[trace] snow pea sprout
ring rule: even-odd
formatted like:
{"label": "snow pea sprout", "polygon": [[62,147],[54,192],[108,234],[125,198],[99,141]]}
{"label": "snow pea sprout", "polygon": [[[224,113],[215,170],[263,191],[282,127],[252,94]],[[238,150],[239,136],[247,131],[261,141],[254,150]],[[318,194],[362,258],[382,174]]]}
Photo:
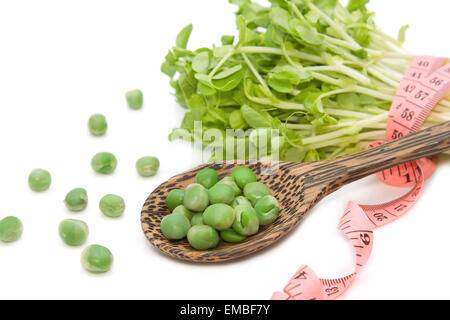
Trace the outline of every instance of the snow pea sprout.
{"label": "snow pea sprout", "polygon": [[197,250],[209,250],[215,248],[222,241],[229,243],[239,243],[258,233],[260,227],[273,223],[278,217],[280,208],[277,199],[273,197],[270,189],[264,184],[258,181],[252,170],[246,167],[239,167],[234,170],[231,175],[220,180],[217,172],[211,168],[204,169],[198,172],[194,183],[188,185],[185,190],[177,189],[171,190],[166,197],[166,205],[171,213],[163,218],[160,225],[161,231],[168,240],[181,240],[186,238],[191,246]]}

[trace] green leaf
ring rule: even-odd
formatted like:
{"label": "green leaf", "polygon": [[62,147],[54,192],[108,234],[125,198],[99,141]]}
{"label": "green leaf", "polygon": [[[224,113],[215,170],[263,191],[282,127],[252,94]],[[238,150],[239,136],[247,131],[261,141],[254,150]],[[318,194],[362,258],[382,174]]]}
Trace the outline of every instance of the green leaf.
{"label": "green leaf", "polygon": [[273,77],[269,77],[268,82],[269,86],[273,89],[281,93],[293,93],[294,87],[290,81],[277,79]]}
{"label": "green leaf", "polygon": [[220,74],[218,78],[214,77],[212,81],[212,83],[217,90],[223,91],[225,92],[230,91],[237,87],[241,82],[243,78],[244,74],[244,73],[241,67],[240,69],[230,75],[226,77]]}
{"label": "green leaf", "polygon": [[319,154],[316,150],[312,150],[308,151],[304,159],[305,162],[314,162],[322,160]]}
{"label": "green leaf", "polygon": [[210,61],[210,57],[209,52],[204,51],[197,54],[192,61],[192,67],[195,72],[200,73],[207,73]]}
{"label": "green leaf", "polygon": [[404,43],[406,39],[406,33],[410,26],[409,25],[405,25],[401,27],[398,34],[398,40],[400,43]]}
{"label": "green leaf", "polygon": [[260,38],[259,34],[248,28],[247,25],[245,18],[242,16],[238,16],[237,19],[237,24],[239,32],[239,41],[237,46],[254,44],[259,43],[261,39]]}
{"label": "green leaf", "polygon": [[178,35],[176,41],[176,46],[179,48],[186,49],[189,39],[193,29],[193,25],[191,24],[189,24],[189,25],[183,28]]}
{"label": "green leaf", "polygon": [[248,125],[243,116],[241,110],[240,111],[239,109],[234,111],[230,114],[229,121],[231,128],[235,130],[244,129],[248,128]]}
{"label": "green leaf", "polygon": [[306,24],[297,19],[293,20],[291,20],[290,25],[294,32],[304,41],[308,44],[315,46],[321,45],[323,42],[323,40],[318,33],[316,29],[310,27]]}
{"label": "green leaf", "polygon": [[271,117],[265,112],[259,112],[247,105],[243,105],[241,108],[242,115],[245,120],[250,126],[251,127],[255,129],[260,128],[269,128],[271,125]]}
{"label": "green leaf", "polygon": [[286,31],[289,31],[289,13],[285,10],[279,7],[276,7],[271,10],[270,15],[269,15],[272,22]]}
{"label": "green leaf", "polygon": [[269,47],[278,47],[283,44],[284,40],[284,36],[282,32],[272,24],[267,28],[264,38],[264,44]]}
{"label": "green leaf", "polygon": [[211,96],[215,95],[217,91],[216,90],[213,86],[207,85],[202,82],[199,81],[197,85],[197,89],[199,93],[205,96]]}
{"label": "green leaf", "polygon": [[353,37],[357,43],[364,47],[365,47],[369,46],[371,39],[369,32],[370,31],[366,28],[362,27],[360,28],[356,28],[354,31]]}
{"label": "green leaf", "polygon": [[231,45],[225,45],[223,46],[214,48],[213,53],[215,57],[221,58],[225,56],[230,53],[230,52],[234,50],[234,47]]}
{"label": "green leaf", "polygon": [[313,78],[312,73],[302,68],[296,68],[290,65],[277,65],[272,71],[270,75],[271,78],[279,80],[287,81],[292,84],[295,85],[306,82],[311,81]]}
{"label": "green leaf", "polygon": [[350,0],[347,6],[347,9],[351,12],[353,12],[357,10],[363,11],[366,10],[366,4],[369,3],[369,0]]}
{"label": "green leaf", "polygon": [[230,68],[228,68],[217,74],[213,77],[214,80],[218,80],[226,78],[236,73],[242,69],[242,65],[240,64]]}
{"label": "green leaf", "polygon": [[223,37],[222,35],[221,41],[223,46],[229,45],[233,45],[235,38],[235,36],[228,35],[224,35]]}
{"label": "green leaf", "polygon": [[193,112],[186,112],[182,121],[181,128],[184,129],[191,131],[195,130],[194,129],[194,123],[195,119],[193,114],[191,113]]}

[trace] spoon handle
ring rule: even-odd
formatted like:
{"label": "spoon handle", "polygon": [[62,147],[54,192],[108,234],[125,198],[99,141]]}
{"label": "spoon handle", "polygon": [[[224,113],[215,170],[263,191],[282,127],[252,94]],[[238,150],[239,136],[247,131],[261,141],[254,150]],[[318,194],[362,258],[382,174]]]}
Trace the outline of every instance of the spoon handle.
{"label": "spoon handle", "polygon": [[313,167],[310,173],[305,178],[305,182],[311,186],[317,186],[327,184],[332,186],[333,191],[344,185],[363,178],[375,173],[415,160],[439,154],[450,149],[450,120],[439,125],[413,133],[403,138],[392,141],[375,148],[358,153],[353,155],[341,157],[330,161],[318,162],[312,165]]}

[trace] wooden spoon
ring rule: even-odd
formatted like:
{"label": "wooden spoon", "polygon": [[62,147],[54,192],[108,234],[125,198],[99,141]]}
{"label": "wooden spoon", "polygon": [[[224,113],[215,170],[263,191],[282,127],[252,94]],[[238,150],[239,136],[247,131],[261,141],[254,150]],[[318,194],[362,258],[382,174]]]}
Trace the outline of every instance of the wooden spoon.
{"label": "wooden spoon", "polygon": [[245,165],[258,174],[264,165],[260,162],[252,163],[213,163],[200,166],[192,170],[176,176],[159,186],[148,198],[144,205],[141,216],[141,220],[143,231],[150,242],[164,253],[172,257],[186,261],[206,263],[214,263],[227,261],[243,257],[261,250],[271,245],[293,230],[311,209],[323,198],[345,185],[380,171],[415,160],[439,154],[450,149],[450,121],[437,126],[411,134],[406,137],[354,155],[341,157],[334,160],[308,163],[279,162],[279,169],[275,175],[259,175],[259,181],[268,185],[280,203],[280,215],[276,222],[266,227],[262,227],[259,233],[238,244],[229,244],[222,241],[215,249],[204,251],[198,251],[192,248],[186,240],[174,241],[167,240],[160,231],[160,222],[164,216],[170,213],[165,203],[167,193],[173,189],[183,189],[195,181],[195,176],[198,171],[207,167],[217,170],[221,178],[230,174],[237,167]]}

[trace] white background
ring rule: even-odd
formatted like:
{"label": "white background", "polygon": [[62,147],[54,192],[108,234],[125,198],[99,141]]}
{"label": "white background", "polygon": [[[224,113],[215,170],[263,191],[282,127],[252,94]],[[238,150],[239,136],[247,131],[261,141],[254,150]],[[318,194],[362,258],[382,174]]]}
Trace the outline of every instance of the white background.
{"label": "white background", "polygon": [[[322,277],[337,277],[353,272],[353,253],[348,243],[336,228],[347,202],[377,203],[392,199],[406,191],[384,186],[373,177],[346,187],[324,200],[294,232],[278,244],[259,254],[233,263],[214,265],[198,265],[180,262],[163,256],[147,242],[140,228],[140,209],[148,194],[159,184],[174,175],[199,163],[190,146],[167,141],[168,132],[180,123],[183,113],[169,93],[168,79],[158,71],[168,48],[173,45],[178,31],[188,23],[195,23],[190,45],[194,48],[219,43],[221,34],[235,33],[234,7],[225,0],[105,1],[0,0],[0,217],[16,215],[24,222],[24,235],[16,244],[0,244],[0,298],[175,299],[266,299],[282,288],[301,264],[308,264]],[[343,299],[376,299],[449,298],[450,279],[448,190],[450,175],[450,158],[443,157],[438,171],[426,184],[425,192],[416,207],[400,221],[376,231],[373,256]],[[373,0],[370,6],[377,14],[377,23],[388,33],[395,36],[400,25],[411,24],[406,46],[412,53],[450,56],[450,45],[445,36],[450,26],[448,16],[449,2],[444,0],[395,0]],[[83,248],[68,248],[58,237],[57,226],[64,218],[77,218],[87,221],[91,232],[87,243],[105,245],[113,252],[115,260],[112,270],[104,275],[92,275],[82,269],[78,259]],[[98,209],[98,200],[106,193],[118,193],[126,199],[127,208],[123,217],[113,220],[102,216]],[[89,160],[99,151],[112,151],[119,159],[118,170],[111,176],[100,176],[92,172]],[[66,192],[75,187],[87,187],[90,199],[88,210],[77,214],[67,212],[62,201]],[[27,175],[35,167],[47,168],[53,176],[52,188],[43,194],[32,193],[27,186]],[[136,159],[145,155],[155,155],[161,159],[161,170],[155,178],[139,178],[134,167]],[[102,138],[91,138],[86,127],[87,117],[96,112],[105,114],[109,122],[108,134]],[[142,88],[146,104],[141,111],[129,111],[124,100],[125,90]]]}

